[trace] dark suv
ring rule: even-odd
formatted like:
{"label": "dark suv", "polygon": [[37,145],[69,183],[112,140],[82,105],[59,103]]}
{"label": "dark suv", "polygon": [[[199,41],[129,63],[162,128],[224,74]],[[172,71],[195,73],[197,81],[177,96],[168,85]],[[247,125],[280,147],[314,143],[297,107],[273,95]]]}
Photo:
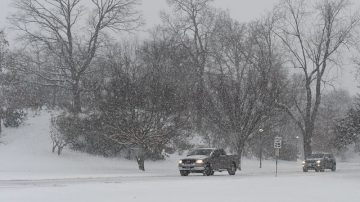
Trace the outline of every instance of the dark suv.
{"label": "dark suv", "polygon": [[331,169],[331,171],[336,171],[336,160],[333,155],[334,154],[326,153],[314,153],[316,154],[312,154],[305,159],[305,161],[303,161],[303,172],[307,172],[309,170],[314,170],[317,172],[324,172],[326,168],[327,169]]}

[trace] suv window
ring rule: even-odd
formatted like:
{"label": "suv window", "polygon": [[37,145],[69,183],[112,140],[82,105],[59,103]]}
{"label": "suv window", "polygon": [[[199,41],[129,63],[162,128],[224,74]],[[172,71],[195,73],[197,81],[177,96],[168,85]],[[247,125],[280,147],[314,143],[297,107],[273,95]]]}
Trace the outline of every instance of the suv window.
{"label": "suv window", "polygon": [[219,157],[221,154],[220,150],[215,150],[212,155],[215,157]]}
{"label": "suv window", "polygon": [[219,150],[220,154],[221,155],[226,155],[226,152],[222,149]]}
{"label": "suv window", "polygon": [[326,157],[330,159],[334,159],[334,158],[333,154],[327,154]]}

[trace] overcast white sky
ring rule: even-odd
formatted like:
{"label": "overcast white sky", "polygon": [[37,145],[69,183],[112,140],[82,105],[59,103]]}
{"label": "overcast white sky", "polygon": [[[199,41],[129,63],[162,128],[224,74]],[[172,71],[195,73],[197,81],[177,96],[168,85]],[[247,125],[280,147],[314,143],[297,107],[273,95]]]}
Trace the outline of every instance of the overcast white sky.
{"label": "overcast white sky", "polygon": [[[276,4],[279,0],[214,0],[214,6],[219,8],[226,9],[230,11],[231,16],[241,22],[246,22],[257,18],[265,14],[265,11],[271,10],[274,4]],[[156,24],[159,24],[160,22],[159,12],[168,8],[166,0],[142,0],[142,4],[140,8],[142,10],[144,18],[146,21],[146,28],[149,28]],[[355,71],[351,64],[347,66],[345,71],[336,71],[335,73],[338,78],[334,83],[336,88],[340,88],[347,89],[353,95],[357,93],[360,93],[360,89],[355,86],[359,85],[354,76]],[[6,18],[12,11],[10,4],[13,0],[0,0],[0,29],[6,29],[8,26]],[[357,0],[353,0],[356,6],[360,4]],[[14,35],[14,34],[7,31],[8,35]]]}

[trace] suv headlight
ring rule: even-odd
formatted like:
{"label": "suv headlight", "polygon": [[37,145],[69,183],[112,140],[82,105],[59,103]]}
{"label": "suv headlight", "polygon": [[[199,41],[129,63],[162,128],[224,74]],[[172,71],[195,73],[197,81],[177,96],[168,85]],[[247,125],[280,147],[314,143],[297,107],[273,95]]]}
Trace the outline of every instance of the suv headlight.
{"label": "suv headlight", "polygon": [[316,163],[319,164],[322,162],[319,160],[317,160]]}
{"label": "suv headlight", "polygon": [[178,160],[180,161],[177,163],[182,164],[182,160]]}
{"label": "suv headlight", "polygon": [[196,160],[196,164],[201,164],[205,162],[202,160]]}
{"label": "suv headlight", "polygon": [[306,164],[306,161],[302,161],[302,164]]}

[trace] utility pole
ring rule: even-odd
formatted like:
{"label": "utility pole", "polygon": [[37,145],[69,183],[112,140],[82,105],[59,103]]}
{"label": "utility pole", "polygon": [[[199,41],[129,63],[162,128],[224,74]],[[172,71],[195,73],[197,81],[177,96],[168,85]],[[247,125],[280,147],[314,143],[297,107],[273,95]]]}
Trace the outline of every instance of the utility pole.
{"label": "utility pole", "polygon": [[259,160],[260,160],[259,164],[259,168],[262,168],[262,145],[263,147],[262,140],[262,133],[264,130],[260,128],[259,131]]}

